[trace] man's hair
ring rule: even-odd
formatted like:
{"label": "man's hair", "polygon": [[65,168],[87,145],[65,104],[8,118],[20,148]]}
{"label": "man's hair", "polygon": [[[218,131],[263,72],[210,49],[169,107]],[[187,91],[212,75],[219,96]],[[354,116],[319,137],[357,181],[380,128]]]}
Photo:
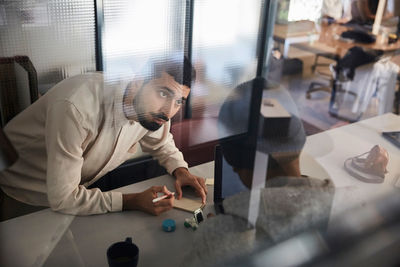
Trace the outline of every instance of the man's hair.
{"label": "man's hair", "polygon": [[196,72],[194,68],[188,58],[186,56],[182,57],[171,57],[153,60],[150,60],[146,65],[141,74],[145,77],[145,83],[153,79],[161,77],[162,72],[165,72],[173,77],[175,81],[181,84],[186,86],[191,87],[191,82],[194,82],[196,77]]}

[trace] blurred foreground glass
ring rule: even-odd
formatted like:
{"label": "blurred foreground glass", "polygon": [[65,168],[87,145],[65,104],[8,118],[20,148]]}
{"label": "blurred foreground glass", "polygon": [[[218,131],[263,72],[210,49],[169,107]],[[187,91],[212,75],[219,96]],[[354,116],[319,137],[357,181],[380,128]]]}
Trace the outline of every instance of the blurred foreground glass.
{"label": "blurred foreground glass", "polygon": [[19,0],[15,1],[0,1],[0,57],[25,56],[29,57],[37,71],[39,87],[39,92],[43,94],[54,85],[67,77],[95,70],[95,29],[94,2],[89,0],[62,0],[28,1]]}

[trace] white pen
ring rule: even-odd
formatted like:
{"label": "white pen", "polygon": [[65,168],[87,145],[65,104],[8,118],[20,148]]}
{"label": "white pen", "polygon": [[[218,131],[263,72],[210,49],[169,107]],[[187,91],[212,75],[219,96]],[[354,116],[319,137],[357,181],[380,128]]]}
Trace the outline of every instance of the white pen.
{"label": "white pen", "polygon": [[170,196],[172,196],[176,193],[174,192],[170,193],[172,194],[167,194],[156,198],[151,201],[154,203],[155,203],[164,199]]}

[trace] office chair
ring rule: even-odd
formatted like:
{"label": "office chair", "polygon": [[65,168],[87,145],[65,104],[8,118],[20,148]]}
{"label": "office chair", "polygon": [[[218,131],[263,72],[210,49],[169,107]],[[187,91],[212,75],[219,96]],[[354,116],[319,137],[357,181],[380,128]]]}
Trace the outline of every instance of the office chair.
{"label": "office chair", "polygon": [[321,57],[327,58],[336,61],[338,60],[336,55],[335,54],[327,53],[317,53],[315,57],[314,64],[311,66],[312,72],[316,74],[326,80],[327,82],[314,81],[310,84],[308,89],[306,92],[306,97],[307,99],[311,99],[311,94],[314,92],[318,91],[322,91],[330,93],[331,91],[333,81],[332,74],[332,69],[328,72],[320,70],[317,70],[318,67],[329,66],[332,64],[330,63],[319,63],[318,60]]}
{"label": "office chair", "polygon": [[0,171],[4,170],[5,169],[10,166],[17,160],[18,156],[16,151],[1,128],[0,129]]}
{"label": "office chair", "polygon": [[33,64],[27,56],[17,56],[13,57],[4,57],[0,58],[0,97],[1,109],[0,113],[1,117],[1,125],[3,126],[16,115],[28,106],[37,100],[39,96],[37,74]]}
{"label": "office chair", "polygon": [[386,57],[374,62],[357,67],[354,79],[349,79],[346,73],[346,69],[339,68],[336,73],[335,84],[335,89],[332,93],[330,107],[330,114],[335,117],[352,122],[357,121],[365,115],[366,117],[380,115],[389,112],[393,112],[393,105],[395,98],[395,90],[398,74],[400,67],[390,61],[390,57]]}
{"label": "office chair", "polygon": [[332,92],[331,91],[333,80],[332,75],[329,71],[329,73],[321,71],[316,71],[315,73],[319,76],[326,80],[326,82],[316,81],[311,82],[307,91],[306,92],[306,97],[307,99],[311,99],[311,94],[314,92],[319,91],[323,91],[328,93]]}
{"label": "office chair", "polygon": [[395,113],[399,115],[400,113],[400,75],[398,75],[397,78],[396,88],[395,97],[395,104],[394,102],[395,108]]}
{"label": "office chair", "polygon": [[315,55],[314,64],[311,66],[312,72],[316,72],[315,71],[318,66],[328,66],[331,64],[329,63],[319,63],[318,60],[321,56],[322,57],[333,60],[333,61],[337,61],[338,59],[337,55],[336,54],[328,53],[318,53]]}

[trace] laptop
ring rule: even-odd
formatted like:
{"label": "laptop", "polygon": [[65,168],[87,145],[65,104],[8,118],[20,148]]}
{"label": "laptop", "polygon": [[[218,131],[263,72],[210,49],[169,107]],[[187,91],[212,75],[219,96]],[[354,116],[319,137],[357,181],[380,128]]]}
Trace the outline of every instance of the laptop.
{"label": "laptop", "polygon": [[214,179],[214,204],[217,214],[224,213],[224,209],[223,204],[224,199],[228,197],[244,191],[250,191],[242,182],[238,174],[234,172],[233,168],[229,164],[224,158],[222,150],[221,145],[217,145],[215,148],[215,156]]}

